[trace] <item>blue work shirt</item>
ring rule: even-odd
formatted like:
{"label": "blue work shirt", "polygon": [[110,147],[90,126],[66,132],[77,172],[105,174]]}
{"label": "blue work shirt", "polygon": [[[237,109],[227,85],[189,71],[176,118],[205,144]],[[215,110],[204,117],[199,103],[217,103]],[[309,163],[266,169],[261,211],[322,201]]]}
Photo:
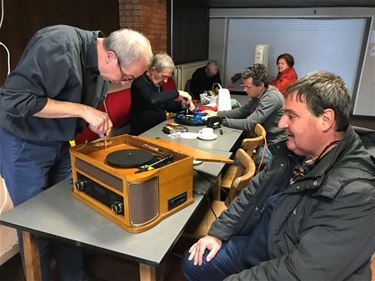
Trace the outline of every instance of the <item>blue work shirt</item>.
{"label": "blue work shirt", "polygon": [[17,66],[9,75],[0,91],[0,126],[15,135],[23,139],[36,140],[66,141],[74,138],[75,134],[85,126],[85,121],[78,118],[39,118],[32,115],[41,111],[46,105],[48,98],[63,101],[86,104],[95,108],[102,100],[108,89],[108,83],[100,76],[98,68],[97,39],[100,31],[88,31],[65,25],[57,25],[44,28],[36,32],[28,44]]}

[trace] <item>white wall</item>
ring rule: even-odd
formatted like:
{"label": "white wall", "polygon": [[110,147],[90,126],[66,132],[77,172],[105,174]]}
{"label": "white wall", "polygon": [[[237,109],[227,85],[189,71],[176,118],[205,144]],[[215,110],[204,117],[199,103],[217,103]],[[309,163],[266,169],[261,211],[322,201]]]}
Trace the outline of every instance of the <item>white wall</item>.
{"label": "white wall", "polygon": [[276,75],[277,70],[275,63],[277,55],[284,52],[290,52],[295,58],[296,62],[295,66],[299,75],[303,75],[314,70],[326,70],[334,72],[342,76],[353,96],[354,115],[375,116],[375,56],[370,56],[371,49],[375,47],[375,42],[371,42],[371,38],[364,42],[364,48],[362,48],[362,38],[368,35],[363,33],[367,28],[366,23],[370,22],[370,31],[375,32],[374,22],[375,8],[324,8],[314,9],[310,8],[296,9],[210,9],[210,41],[209,58],[216,58],[219,62],[223,81],[228,82],[233,73],[240,72],[254,61],[255,44],[270,44],[269,70],[272,75]]}

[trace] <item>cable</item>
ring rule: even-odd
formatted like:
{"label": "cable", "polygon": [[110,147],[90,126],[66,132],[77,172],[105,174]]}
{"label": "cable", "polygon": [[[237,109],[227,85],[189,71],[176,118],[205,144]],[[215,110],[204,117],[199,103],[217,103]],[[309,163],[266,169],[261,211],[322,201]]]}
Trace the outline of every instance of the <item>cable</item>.
{"label": "cable", "polygon": [[1,0],[1,9],[2,13],[1,11],[0,25],[0,29],[1,29],[4,17],[4,0]]}
{"label": "cable", "polygon": [[[7,76],[9,75],[10,71],[10,54],[9,50],[4,43],[0,42],[0,45],[4,47],[7,53]],[[1,9],[0,26],[0,30],[1,28],[3,23],[4,15],[5,14],[4,11],[4,0],[1,0]]]}
{"label": "cable", "polygon": [[212,206],[213,205],[210,205],[210,209],[213,214],[215,218],[216,219],[217,219],[217,215],[214,210]]}
{"label": "cable", "polygon": [[7,53],[7,70],[8,68],[7,73],[7,77],[10,73],[10,54],[9,50],[4,43],[0,42],[0,45],[4,47]]}
{"label": "cable", "polygon": [[[4,195],[4,201],[0,209],[0,214],[2,213],[6,206],[8,202],[8,191],[5,184],[5,180],[0,175],[1,185],[3,187]],[[7,63],[8,69],[7,76],[9,75],[10,71],[10,53],[7,47],[1,42],[0,41],[0,45],[4,47],[7,53]],[[0,29],[1,29],[4,17],[4,0],[1,0],[1,12],[0,25]]]}
{"label": "cable", "polygon": [[262,151],[261,160],[259,164],[258,165],[257,172],[258,174],[260,170],[262,165],[263,165],[265,155],[267,148],[267,141],[265,137],[264,140],[263,149]]}

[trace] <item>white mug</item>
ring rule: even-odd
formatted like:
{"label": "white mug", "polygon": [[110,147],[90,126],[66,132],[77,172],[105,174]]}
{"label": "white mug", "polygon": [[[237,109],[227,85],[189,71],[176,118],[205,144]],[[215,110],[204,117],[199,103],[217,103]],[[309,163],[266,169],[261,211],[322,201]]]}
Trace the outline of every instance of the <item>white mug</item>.
{"label": "white mug", "polygon": [[199,133],[201,135],[204,137],[211,137],[214,133],[213,128],[204,128],[200,130]]}

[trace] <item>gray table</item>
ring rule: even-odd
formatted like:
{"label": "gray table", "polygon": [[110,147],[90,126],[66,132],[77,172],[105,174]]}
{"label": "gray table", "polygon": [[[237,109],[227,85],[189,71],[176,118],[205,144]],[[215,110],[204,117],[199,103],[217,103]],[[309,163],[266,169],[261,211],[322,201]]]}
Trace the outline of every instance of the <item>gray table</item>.
{"label": "gray table", "polygon": [[[136,234],[129,233],[99,214],[71,195],[71,184],[69,178],[63,181],[6,213],[0,216],[0,223],[23,230],[25,234],[25,253],[28,265],[26,272],[27,280],[40,280],[40,269],[37,246],[37,241],[33,236],[40,236],[55,239],[81,247],[85,247],[108,253],[138,262],[139,264],[141,280],[156,280],[156,267],[162,260],[181,235],[188,221],[202,201],[204,197],[223,168],[225,164],[205,162],[193,168],[205,174],[204,176],[194,171],[194,203],[165,219],[148,231]],[[222,155],[230,157],[231,153],[216,151]],[[158,237],[157,242],[154,237]]]}
{"label": "gray table", "polygon": [[[186,145],[203,150],[218,151],[223,151],[227,152],[230,151],[234,151],[237,145],[237,141],[241,138],[243,131],[241,130],[225,127],[224,126],[219,129],[216,129],[214,133],[218,135],[217,139],[208,141],[204,140],[196,139],[186,139],[180,138],[172,139],[169,135],[164,133],[162,129],[166,122],[164,122],[159,124],[147,131],[142,134],[142,136],[151,137],[156,137],[174,142],[179,143]],[[186,126],[189,132],[193,132],[197,133],[206,126]],[[220,129],[221,129],[223,134],[220,134]],[[173,121],[172,119],[168,121]]]}
{"label": "gray table", "polygon": [[[135,261],[139,263],[141,280],[156,280],[156,266],[159,265],[168,252],[178,239],[195,211],[201,203],[205,195],[213,187],[213,183],[217,185],[220,184],[220,174],[225,164],[220,163],[204,162],[194,167],[194,179],[193,183],[194,193],[194,203],[165,219],[151,229],[141,233],[135,234],[127,232],[112,222],[96,212],[74,197],[70,192],[71,184],[68,179],[59,183],[42,193],[27,201],[8,212],[0,216],[0,223],[23,230],[25,259],[27,263],[26,268],[26,274],[27,280],[40,280],[40,268],[37,241],[34,236],[44,236],[49,238],[56,239],[82,247],[87,247]],[[242,131],[234,129],[222,127],[223,135],[218,132],[218,138],[213,141],[178,139],[173,140],[161,131],[165,123],[161,123],[141,136],[157,137],[166,139],[228,157],[232,155],[231,151],[236,145],[242,135]],[[192,132],[197,132],[204,127],[192,127],[188,128]]]}

